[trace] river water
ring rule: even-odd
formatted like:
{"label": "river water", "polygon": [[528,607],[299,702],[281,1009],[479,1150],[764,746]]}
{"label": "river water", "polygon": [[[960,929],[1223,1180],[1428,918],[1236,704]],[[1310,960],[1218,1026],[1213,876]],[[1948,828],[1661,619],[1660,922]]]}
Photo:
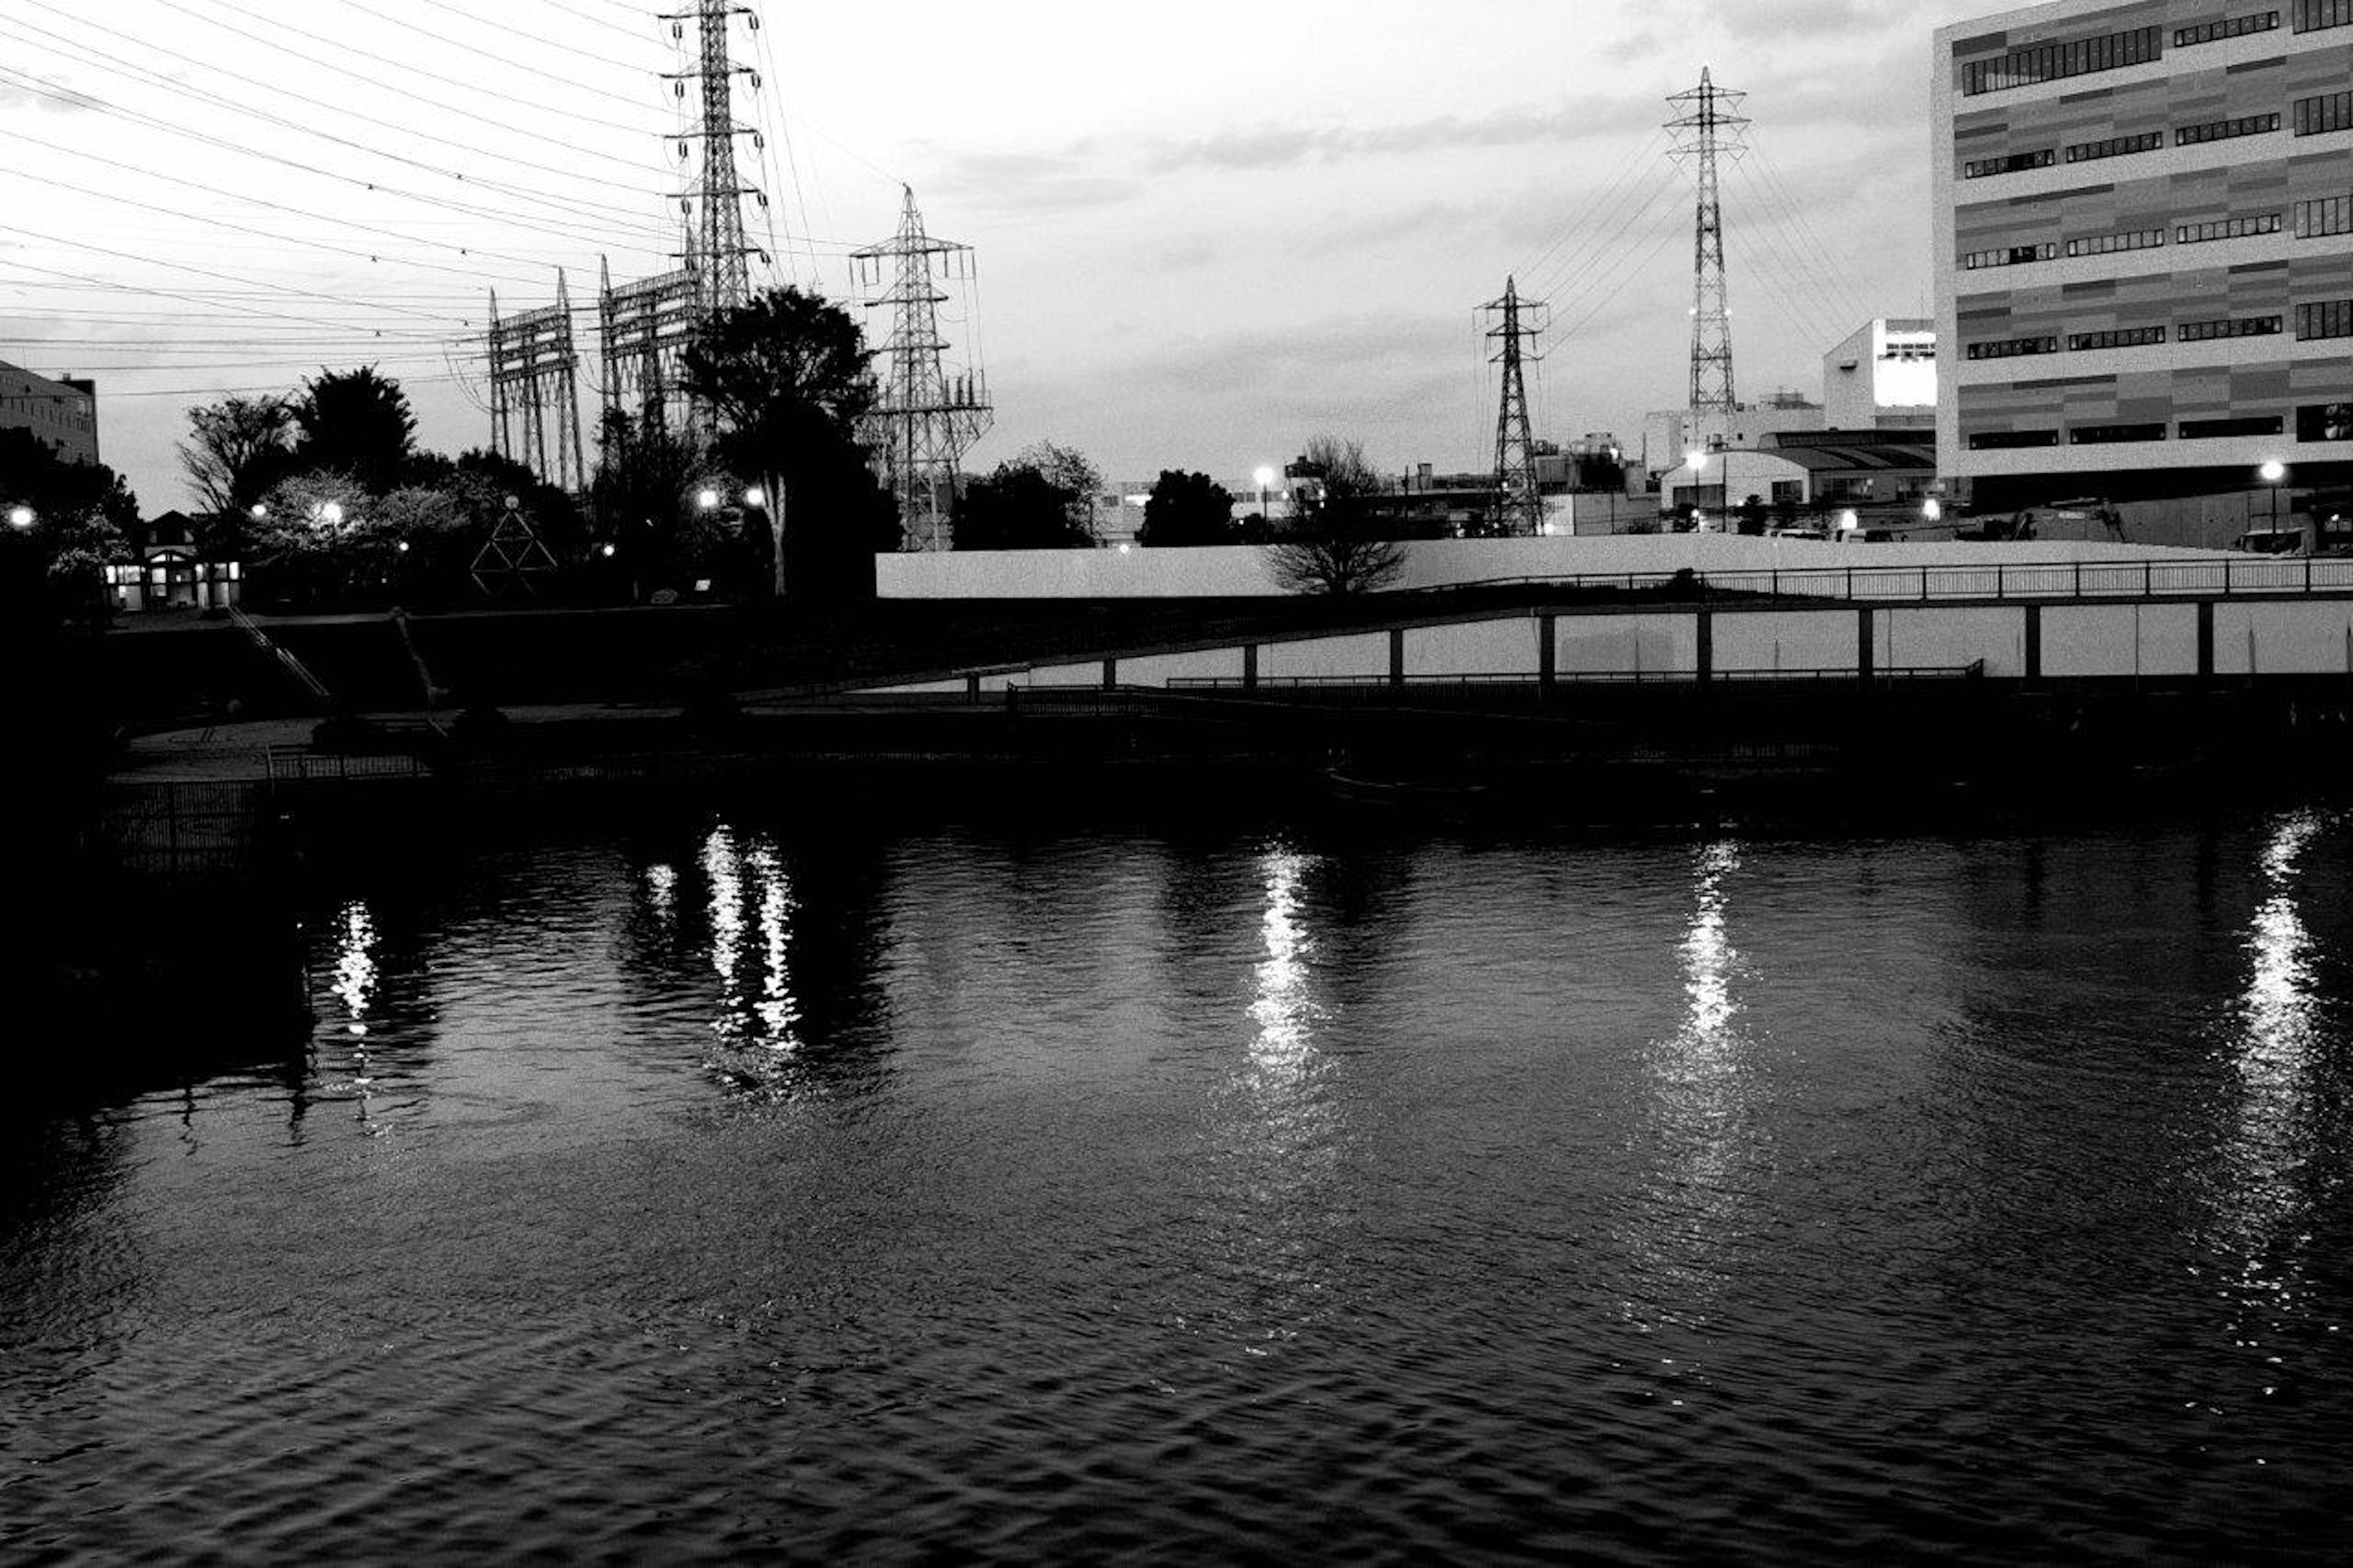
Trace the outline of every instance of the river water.
{"label": "river water", "polygon": [[[11,1560],[803,1556],[1152,1561],[1494,1557],[2306,1561],[2346,1554],[2353,1468],[2353,814],[2256,807],[2191,824],[1863,839],[1695,830],[1614,837],[1272,817],[1200,826],[894,826],[785,811],[679,811],[334,863],[316,874],[312,1037],[283,1066],[15,1117],[0,1180],[0,1556]],[[104,1050],[103,1032],[45,1035],[37,1049]]]}

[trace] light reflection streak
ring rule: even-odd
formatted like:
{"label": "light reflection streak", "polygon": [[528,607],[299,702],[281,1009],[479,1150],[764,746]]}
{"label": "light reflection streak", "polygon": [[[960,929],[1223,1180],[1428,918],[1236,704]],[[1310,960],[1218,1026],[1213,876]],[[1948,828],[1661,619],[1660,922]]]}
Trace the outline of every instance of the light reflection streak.
{"label": "light reflection streak", "polygon": [[380,980],[380,968],[374,952],[380,940],[370,910],[363,900],[352,900],[341,910],[332,994],[342,1002],[346,1015],[344,1032],[352,1039],[352,1085],[358,1096],[356,1118],[373,1135],[385,1130],[371,1121],[374,1079],[369,1059],[367,1015]]}
{"label": "light reflection streak", "polygon": [[1677,1029],[1651,1047],[1646,1066],[1653,1092],[1651,1120],[1660,1150],[1633,1245],[1657,1276],[1660,1315],[1672,1318],[1680,1308],[1704,1302],[1721,1283],[1719,1256],[1738,1225],[1744,1170],[1755,1158],[1749,1103],[1749,1047],[1735,987],[1744,962],[1729,935],[1727,880],[1742,867],[1739,845],[1725,839],[1703,847],[1694,868],[1694,910],[1678,951],[1684,1004]]}
{"label": "light reflection streak", "polygon": [[666,931],[675,924],[678,873],[675,868],[666,863],[656,863],[647,868],[645,875],[649,900],[656,917]]}
{"label": "light reflection streak", "polygon": [[802,1049],[803,1010],[793,984],[790,948],[801,908],[781,855],[765,837],[744,846],[724,824],[713,829],[703,844],[699,860],[707,883],[712,965],[722,984],[712,1027],[713,1046],[704,1067],[735,1088],[773,1098],[792,1094],[807,1087],[797,1059]]}
{"label": "light reflection streak", "polygon": [[1271,850],[1261,858],[1264,898],[1261,937],[1266,956],[1254,971],[1255,993],[1249,1013],[1258,1029],[1250,1054],[1260,1087],[1279,1091],[1295,1089],[1314,1068],[1313,1026],[1323,1016],[1309,989],[1309,966],[1315,946],[1300,914],[1299,883],[1307,864],[1303,857],[1286,850]]}
{"label": "light reflection streak", "polygon": [[2235,1212],[2232,1218],[2242,1242],[2252,1248],[2274,1226],[2291,1221],[2303,1200],[2295,1177],[2311,1152],[2316,1052],[2321,1029],[2312,963],[2313,940],[2305,923],[2295,885],[2300,858],[2324,823],[2318,813],[2300,810],[2274,823],[2260,862],[2267,896],[2254,911],[2243,943],[2249,964],[2231,1051],[2238,1103],[2227,1152]]}
{"label": "light reflection streak", "polygon": [[1232,1326],[1244,1353],[1260,1357],[1297,1335],[1328,1308],[1328,1233],[1334,1225],[1341,1126],[1339,1110],[1324,1084],[1330,1063],[1317,1038],[1330,1015],[1315,996],[1317,948],[1303,898],[1303,885],[1315,864],[1310,858],[1278,845],[1260,854],[1259,961],[1252,966],[1247,1017],[1253,1027],[1246,1056],[1229,1082],[1225,1098],[1229,1114],[1213,1122],[1210,1167],[1219,1177],[1218,1195],[1206,1218],[1227,1235],[1227,1253],[1245,1289],[1250,1305]]}

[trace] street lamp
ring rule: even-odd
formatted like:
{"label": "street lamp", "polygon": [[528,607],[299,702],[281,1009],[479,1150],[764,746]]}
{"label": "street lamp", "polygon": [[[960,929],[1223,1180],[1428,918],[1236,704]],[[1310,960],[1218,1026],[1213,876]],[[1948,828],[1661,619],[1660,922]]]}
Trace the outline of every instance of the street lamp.
{"label": "street lamp", "polygon": [[2264,460],[2258,470],[2259,476],[2270,489],[2270,531],[2276,534],[2278,524],[2277,504],[2280,486],[2287,474],[2285,465],[2276,458]]}
{"label": "street lamp", "polygon": [[265,503],[256,502],[248,508],[248,514],[254,521],[260,521],[266,519],[269,514],[269,509]]}
{"label": "street lamp", "polygon": [[1269,503],[1269,491],[1276,477],[1274,470],[1270,467],[1261,466],[1256,469],[1254,476],[1259,490],[1260,506],[1259,510],[1261,521],[1266,518]]}
{"label": "street lamp", "polygon": [[1941,503],[1936,497],[1929,497],[1924,500],[1921,510],[1921,514],[1924,520],[1933,523],[1940,521],[1943,514]]}
{"label": "street lamp", "polygon": [[705,511],[716,510],[721,503],[721,493],[714,488],[705,487],[697,491],[696,503],[699,509]]}
{"label": "street lamp", "polygon": [[30,529],[36,521],[36,514],[31,507],[20,504],[11,508],[6,515],[9,526],[20,530]]}
{"label": "street lamp", "polygon": [[765,504],[765,491],[759,486],[746,487],[743,493],[744,505],[753,508],[764,508]]}

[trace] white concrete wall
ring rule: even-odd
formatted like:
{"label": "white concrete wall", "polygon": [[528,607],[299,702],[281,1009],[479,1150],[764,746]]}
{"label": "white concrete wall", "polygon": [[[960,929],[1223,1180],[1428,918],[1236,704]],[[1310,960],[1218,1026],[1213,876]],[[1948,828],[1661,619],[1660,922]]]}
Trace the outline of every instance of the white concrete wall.
{"label": "white concrete wall", "polygon": [[1261,645],[1259,669],[1261,679],[1335,678],[1377,679],[1388,676],[1389,666],[1389,639],[1387,632],[1314,638]]}
{"label": "white concrete wall", "polygon": [[1579,617],[1562,616],[1556,624],[1556,672],[1565,679],[1577,674],[1653,675],[1694,672],[1697,667],[1696,624],[1692,615],[1662,614]]}
{"label": "white concrete wall", "polygon": [[1540,670],[1541,622],[1529,616],[1511,619],[1407,629],[1405,636],[1404,666],[1408,678],[1500,674],[1513,674],[1534,678]]}
{"label": "white concrete wall", "polygon": [[1983,659],[1988,676],[2016,679],[2025,674],[2024,610],[2018,608],[1880,608],[1874,612],[1874,667],[1882,670],[1901,668],[1956,668]]}
{"label": "white concrete wall", "polygon": [[1857,661],[1858,634],[1854,613],[1717,613],[1712,625],[1714,668],[1725,672],[1855,669]]}
{"label": "white concrete wall", "polygon": [[2196,607],[2191,605],[2140,606],[2102,605],[2045,608],[2042,616],[2042,672],[2049,677],[2195,675],[2197,665]]}
{"label": "white concrete wall", "polygon": [[1244,656],[1240,647],[1119,660],[1116,676],[1122,685],[1163,686],[1175,679],[1240,679],[1244,674]]}
{"label": "white concrete wall", "polygon": [[[1660,577],[1687,568],[1703,574],[1834,568],[1900,568],[2160,559],[2220,562],[2217,552],[2086,542],[1894,543],[1870,544],[1698,533],[1430,541],[1410,543],[1398,590],[1529,577],[1573,575]],[[1271,596],[1283,593],[1269,572],[1265,547],[1227,546],[1184,549],[891,553],[877,557],[878,592],[884,598]]]}
{"label": "white concrete wall", "polygon": [[2353,606],[2341,600],[2304,603],[2221,603],[2215,607],[2214,658],[2217,675],[2342,673],[2353,678]]}

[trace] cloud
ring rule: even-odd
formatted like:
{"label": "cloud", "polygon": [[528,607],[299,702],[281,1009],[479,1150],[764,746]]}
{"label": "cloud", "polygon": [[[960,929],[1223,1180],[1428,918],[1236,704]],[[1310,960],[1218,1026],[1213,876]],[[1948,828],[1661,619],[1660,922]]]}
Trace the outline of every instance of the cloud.
{"label": "cloud", "polygon": [[1614,137],[1629,130],[1649,131],[1662,117],[1660,104],[1649,98],[1628,95],[1610,99],[1577,98],[1555,107],[1507,109],[1475,117],[1447,115],[1368,127],[1271,125],[1157,146],[1144,154],[1145,171],[1157,176],[1196,169],[1226,172],[1282,170],[1311,163],[1331,164],[1357,159],[1403,156],[1436,152],[1536,145],[1564,145],[1587,138]]}
{"label": "cloud", "polygon": [[1037,216],[1077,213],[1117,205],[1139,197],[1148,188],[1140,178],[1100,172],[1083,150],[1045,154],[1004,153],[967,154],[951,160],[946,177],[975,198],[969,205],[1006,214]]}

